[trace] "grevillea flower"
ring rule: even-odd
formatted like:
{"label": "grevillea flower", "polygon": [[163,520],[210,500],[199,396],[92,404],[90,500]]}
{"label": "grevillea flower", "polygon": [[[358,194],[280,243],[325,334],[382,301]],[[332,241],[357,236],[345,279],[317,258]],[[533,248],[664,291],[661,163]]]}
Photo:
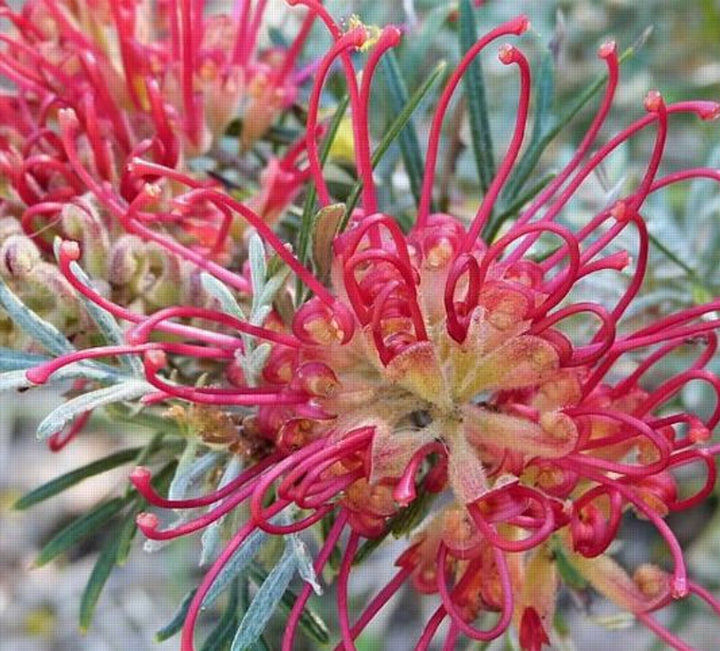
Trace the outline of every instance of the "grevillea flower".
{"label": "grevillea flower", "polygon": [[[673,601],[696,595],[720,612],[718,601],[688,578],[682,549],[664,517],[702,502],[715,487],[717,445],[709,442],[720,417],[720,380],[706,368],[717,348],[718,300],[628,330],[622,318],[641,288],[650,245],[642,208],[651,192],[691,178],[720,179],[717,170],[698,168],[658,176],[672,114],[687,113],[708,121],[719,116],[720,106],[703,100],[669,104],[654,90],[644,100],[645,115],[603,144],[597,143],[618,83],[618,56],[613,42],[598,51],[609,76],[598,112],[572,159],[495,241],[481,237],[525,140],[531,89],[530,65],[517,45],[500,45],[500,61],[518,72],[519,92],[515,128],[498,171],[471,222],[430,209],[442,122],[453,94],[474,57],[499,40],[523,35],[529,23],[522,15],[490,31],[469,50],[451,76],[438,102],[430,131],[422,192],[415,223],[407,235],[379,206],[373,181],[368,116],[373,73],[383,54],[400,43],[400,30],[390,26],[377,33],[354,21],[344,32],[316,0],[296,0],[327,25],[334,45],[319,64],[309,106],[306,148],[310,171],[322,208],[334,203],[317,155],[318,107],[325,76],[338,59],[346,75],[353,121],[356,167],[363,184],[362,203],[331,242],[332,262],[327,284],[300,263],[283,240],[247,205],[137,152],[128,173],[139,190],[129,195],[119,186],[106,183],[75,146],[83,125],[77,109],[65,108],[57,114],[67,169],[132,236],[154,243],[198,267],[245,298],[259,280],[221,265],[157,229],[169,206],[208,205],[229,219],[243,218],[313,295],[288,316],[276,309],[259,324],[223,309],[174,305],[144,316],[108,300],[78,277],[81,248],[70,240],[59,245],[59,264],[64,277],[80,294],[131,325],[122,345],[76,351],[30,370],[26,377],[39,385],[67,363],[119,355],[142,355],[146,381],[155,389],[141,400],[146,404],[175,399],[222,415],[243,410],[237,441],[244,441],[248,464],[242,474],[203,497],[170,500],[154,491],[149,468],[136,468],[130,480],[149,503],[161,509],[210,509],[166,530],[155,513],[142,513],[136,522],[148,539],[167,540],[199,531],[245,504],[249,514],[211,566],[190,604],[182,637],[182,651],[192,651],[197,620],[205,597],[230,559],[257,529],[276,535],[298,533],[322,521],[326,532],[313,567],[319,575],[338,545],[344,549],[337,576],[337,606],[342,648],[347,650],[384,605],[406,583],[438,604],[414,646],[426,650],[446,621],[443,649],[454,649],[457,639],[493,640],[514,626],[523,650],[534,651],[550,643],[563,564],[678,650],[690,648],[652,616]],[[557,221],[583,182],[617,148],[642,131],[654,134],[653,151],[638,184],[575,232]],[[397,560],[397,573],[352,621],[347,587],[360,546],[396,531],[401,520],[412,524],[409,545]],[[649,521],[667,544],[673,564],[668,571],[646,564],[629,574],[607,554],[627,511]],[[613,306],[575,298],[580,280],[606,271],[626,272],[626,289]],[[688,383],[707,382],[718,401],[709,417],[678,409],[674,399]],[[646,381],[650,372],[683,346],[698,351],[690,365],[657,386]],[[224,363],[227,375],[212,377],[214,384],[178,381],[183,359]],[[244,380],[235,363],[251,341],[267,343],[268,353],[258,378]],[[288,618],[282,648],[292,649],[300,616],[313,588],[305,584]],[[531,255],[539,238],[556,242],[555,250],[540,260]],[[690,496],[682,482],[688,467],[704,479]],[[635,232],[635,258],[616,244],[625,231]],[[369,50],[360,82],[349,53]],[[586,340],[578,340],[577,319],[597,324]]]}
{"label": "grevillea flower", "polygon": [[[146,183],[159,178],[154,166],[161,165],[163,178],[170,178],[169,169],[191,187],[217,189],[223,185],[194,171],[192,158],[219,148],[231,121],[242,115],[241,147],[248,150],[295,98],[312,65],[303,71],[296,65],[316,16],[306,11],[299,32],[287,47],[260,48],[258,43],[267,1],[238,0],[232,15],[208,13],[204,2],[168,1],[77,2],[32,0],[16,10],[1,2],[0,15],[10,25],[0,37],[0,74],[8,83],[0,98],[0,169],[4,178],[0,194],[0,274],[15,294],[80,348],[96,343],[99,331],[54,260],[52,242],[55,235],[81,243],[81,262],[100,294],[142,315],[185,302],[202,302],[196,265],[155,242],[127,230],[102,201],[98,202],[86,181],[114,188],[127,202],[134,199]],[[173,187],[164,187],[164,214],[153,213],[154,224],[195,254],[225,265],[244,254],[245,241],[228,211],[204,200],[202,193],[172,202]],[[297,194],[309,173],[303,168],[304,137],[280,158],[272,158],[262,176],[262,190],[251,201],[259,213],[272,224]],[[13,349],[40,352],[32,338],[0,309],[0,343]],[[70,109],[78,125],[63,137],[59,116]],[[49,440],[52,448],[75,435],[61,433]],[[71,431],[77,433],[83,425],[76,421]],[[76,165],[87,171],[79,176]]]}
{"label": "grevillea flower", "polygon": [[[16,12],[2,2],[1,15],[12,27],[1,36],[0,74],[15,87],[0,95],[0,168],[4,176],[3,215],[17,217],[25,233],[45,252],[51,252],[52,235],[83,240],[83,262],[87,268],[112,260],[108,274],[120,266],[120,276],[108,279],[113,285],[127,285],[141,273],[144,264],[157,265],[157,261],[138,259],[136,272],[128,271],[127,247],[117,243],[123,232],[118,222],[107,221],[104,205],[100,215],[86,199],[90,189],[75,171],[59,132],[58,112],[72,109],[78,123],[72,145],[79,160],[98,183],[114,186],[127,201],[135,198],[143,184],[156,178],[152,164],[190,174],[189,160],[217,145],[237,113],[243,114],[242,146],[249,149],[267,130],[281,112],[293,103],[307,71],[297,69],[298,58],[314,22],[314,15],[308,12],[295,39],[286,47],[260,51],[257,43],[268,1],[238,0],[233,15],[209,14],[203,1],[177,0],[74,3],[61,0],[32,0]],[[228,241],[229,223],[226,215],[199,201],[174,206],[166,215],[156,216],[179,239],[225,263],[235,254]],[[286,190],[260,200],[270,213],[276,215],[293,192]],[[303,174],[290,165],[297,159],[282,159],[275,174],[285,182]],[[149,168],[142,174],[133,169],[133,159],[141,155]],[[139,258],[157,258],[157,251],[139,252],[136,240],[132,240]],[[197,186],[219,187],[218,182],[202,179]],[[172,266],[163,250],[161,266]]]}

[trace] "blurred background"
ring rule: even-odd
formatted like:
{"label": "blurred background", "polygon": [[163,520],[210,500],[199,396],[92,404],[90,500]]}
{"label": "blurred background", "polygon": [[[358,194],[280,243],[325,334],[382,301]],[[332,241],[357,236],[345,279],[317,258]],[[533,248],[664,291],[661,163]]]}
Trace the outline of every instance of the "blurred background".
{"label": "blurred background", "polygon": [[[92,627],[82,636],[77,627],[79,600],[106,532],[42,568],[31,567],[38,550],[56,532],[103,497],[122,491],[126,472],[124,468],[95,477],[24,513],[10,507],[26,491],[56,476],[129,445],[137,445],[140,435],[127,427],[97,418],[66,451],[54,455],[33,437],[38,420],[63,399],[51,392],[36,389],[25,394],[0,394],[0,651],[82,651],[174,649],[179,647],[178,637],[156,646],[153,633],[170,619],[176,606],[197,578],[198,539],[182,540],[149,555],[137,539],[127,565],[114,572],[100,601]],[[555,60],[556,108],[569,103],[604,69],[596,56],[597,46],[614,37],[621,52],[634,43],[637,52],[622,66],[622,80],[613,111],[600,139],[608,137],[643,113],[642,101],[648,89],[660,89],[669,102],[690,97],[720,99],[720,0],[662,0],[528,1],[486,0],[476,14],[479,32],[522,11],[529,15],[534,28],[522,43],[535,67],[552,44]],[[691,189],[685,185],[653,197],[646,214],[652,234],[666,246],[672,256],[655,252],[640,307],[662,311],[690,304],[699,297],[719,294],[720,268],[720,201],[713,185],[697,184]],[[458,60],[457,24],[438,19],[451,4],[443,0],[337,1],[326,2],[334,16],[347,17],[356,12],[366,24],[403,23],[408,29],[401,60],[410,90],[414,90],[442,57],[452,64]],[[593,651],[621,642],[627,649],[662,649],[651,637],[602,603],[578,603],[569,598],[564,607],[572,637],[563,648]],[[687,551],[692,572],[715,591],[720,585],[720,517],[716,498],[671,523]],[[450,201],[475,209],[478,185],[463,112],[457,111],[446,123],[444,155],[439,172]],[[402,607],[387,608],[357,646],[363,651],[403,651],[416,634],[430,607],[402,592]],[[680,118],[673,119],[666,160],[670,168],[720,163],[720,127]],[[652,141],[639,138],[613,156],[598,175],[583,187],[582,197],[569,221],[578,220],[605,202],[616,184],[643,167]],[[488,97],[497,152],[503,151],[514,119],[517,96],[514,78],[488,54],[484,59]],[[684,608],[668,614],[670,624],[699,649],[718,649],[720,621],[700,609]],[[663,562],[664,549],[644,523],[633,520],[625,525],[619,555],[631,565],[647,559]],[[540,163],[540,175],[569,157],[592,117],[596,102],[591,101],[557,138]],[[389,579],[396,548],[375,555],[353,587],[358,599]],[[403,199],[403,174],[389,163],[377,173],[385,180],[386,200],[400,212],[410,209]],[[298,15],[277,1],[269,12],[268,30],[293,33]],[[376,129],[380,133],[388,113],[381,84],[374,97]],[[319,28],[305,54],[308,62],[322,54],[329,41]],[[697,405],[711,402],[701,387],[689,387],[681,399]],[[415,118],[419,132],[427,134],[427,106]],[[588,292],[609,291],[613,288],[587,287]],[[333,604],[332,599],[314,604],[323,615],[323,603]],[[276,649],[277,640],[269,636],[269,648]],[[283,622],[276,617],[273,625],[280,630]],[[505,648],[503,639],[492,648]]]}

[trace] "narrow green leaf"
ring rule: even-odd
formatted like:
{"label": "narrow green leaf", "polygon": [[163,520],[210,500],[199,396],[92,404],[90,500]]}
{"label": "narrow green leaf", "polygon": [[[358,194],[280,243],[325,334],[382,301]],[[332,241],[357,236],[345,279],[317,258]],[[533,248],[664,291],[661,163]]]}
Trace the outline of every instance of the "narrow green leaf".
{"label": "narrow green leaf", "polygon": [[[303,611],[299,620],[299,628],[309,639],[314,640],[322,644],[328,644],[330,641],[330,633],[323,619],[313,610],[306,606]],[[289,613],[295,602],[289,603],[284,597],[281,603],[281,607]]]}
{"label": "narrow green leaf", "polygon": [[[503,203],[513,202],[531,174],[544,150],[565,124],[553,118],[552,109],[555,87],[555,60],[552,51],[547,51],[541,60],[537,76],[533,128],[529,143],[525,153],[516,164],[514,169],[504,188],[501,196]],[[583,105],[595,94],[593,93],[585,101]],[[602,83],[597,86],[597,90],[601,89]],[[578,112],[582,105],[577,108]],[[553,126],[557,129],[555,132]]]}
{"label": "narrow green leaf", "polygon": [[262,636],[251,646],[251,651],[273,651],[264,636]]}
{"label": "narrow green leaf", "polygon": [[[405,127],[401,130],[398,140],[404,164],[409,178],[411,190],[417,206],[419,204],[424,170],[424,166],[417,133],[412,119],[410,119]],[[389,50],[382,60],[382,70],[388,91],[391,115],[400,114],[409,101],[408,91],[402,76],[395,51]]]}
{"label": "narrow green leaf", "polygon": [[231,643],[240,621],[240,617],[236,614],[223,623],[223,628],[220,628],[220,623],[213,631],[210,636],[201,649],[201,651],[227,651]]}
{"label": "narrow green leaf", "polygon": [[38,567],[44,565],[66,551],[72,546],[96,533],[106,524],[121,510],[128,504],[129,500],[125,498],[114,498],[100,504],[73,521],[59,532],[43,547],[34,563]]}
{"label": "narrow green leaf", "polygon": [[[199,562],[200,567],[208,565],[218,556],[220,547],[222,542],[222,532],[224,528],[226,517],[224,516],[215,520],[208,526],[204,530],[201,537],[201,550]],[[245,465],[245,461],[238,455],[233,455],[228,462],[218,483],[216,489],[222,489],[239,476]]]}
{"label": "narrow green leaf", "polygon": [[568,558],[561,544],[559,543],[553,545],[553,551],[558,571],[565,585],[577,589],[583,589],[588,586],[588,581],[584,577],[571,562]]}
{"label": "narrow green leaf", "polygon": [[[298,238],[298,257],[301,262],[307,263],[309,259],[311,235],[314,215],[316,211],[315,206],[317,194],[314,185],[310,183],[305,199]],[[349,104],[349,96],[345,95],[336,108],[325,137],[319,155],[321,165],[324,165],[326,161]]]}
{"label": "narrow green leaf", "polygon": [[[79,625],[82,632],[89,630],[97,603],[104,587],[114,567],[123,564],[127,558],[135,532],[137,531],[136,518],[147,504],[134,489],[131,495],[127,495],[124,499],[132,501],[132,506],[125,515],[119,518],[116,526],[109,539],[105,542],[83,592],[80,609]],[[171,475],[171,471],[177,462],[171,461],[153,478],[152,484],[158,490],[166,489]],[[159,441],[156,436],[141,452],[140,456],[151,453],[154,443]]]}
{"label": "narrow green leaf", "polygon": [[289,545],[281,558],[269,573],[266,580],[261,585],[243,617],[232,643],[231,651],[244,651],[257,642],[286,591],[297,569],[297,558]]}
{"label": "narrow green leaf", "polygon": [[50,481],[36,488],[23,496],[12,507],[17,510],[24,510],[34,505],[50,498],[66,490],[87,478],[97,475],[127,463],[132,462],[143,449],[141,446],[120,451],[73,470]]}
{"label": "narrow green leaf", "polygon": [[417,498],[406,508],[402,510],[388,522],[388,527],[395,537],[398,538],[409,533],[416,528],[428,513],[431,505],[437,494],[428,492],[421,487],[418,491]]}
{"label": "narrow green leaf", "polygon": [[122,522],[112,530],[108,538],[104,543],[82,595],[80,607],[79,624],[81,632],[85,633],[89,629],[99,597],[115,565],[120,542],[119,534],[124,526]]}
{"label": "narrow green leaf", "polygon": [[[391,145],[408,123],[420,103],[426,96],[445,71],[447,64],[442,60],[419,88],[415,92],[403,109],[388,129],[372,155],[372,163],[373,169],[380,162]],[[341,232],[346,228],[350,216],[358,203],[363,184],[361,179],[357,180],[347,200],[346,213],[339,227]]]}
{"label": "narrow green leaf", "polygon": [[139,380],[128,380],[123,383],[88,392],[64,403],[49,414],[38,426],[37,435],[38,439],[45,439],[60,431],[79,414],[113,403],[136,399],[156,390],[149,383]]}
{"label": "narrow green leaf", "polygon": [[290,47],[290,43],[287,38],[284,32],[279,28],[275,26],[270,26],[268,29],[268,36],[273,47],[280,48],[286,50]]}
{"label": "narrow green leaf", "polygon": [[692,291],[693,297],[696,304],[701,304],[707,301],[706,296],[711,298],[717,294],[712,287],[708,286],[705,279],[687,263],[684,261],[659,239],[657,236],[650,234],[649,237],[651,244],[664,255],[669,260],[685,272],[694,284]]}
{"label": "narrow green leaf", "polygon": [[[133,506],[127,514],[119,519],[110,535],[104,543],[82,594],[79,615],[79,628],[84,634],[90,628],[97,604],[104,588],[114,568],[122,564],[126,559],[134,534],[137,530],[135,519],[146,503],[136,495]],[[162,470],[153,481],[154,486],[162,481],[164,474]],[[122,502],[127,502],[129,498],[123,498]]]}
{"label": "narrow green leaf", "polygon": [[[556,609],[553,619],[553,628],[560,636],[565,637],[569,635],[571,631],[563,613]],[[662,651],[662,645],[660,650]]]}
{"label": "narrow green leaf", "polygon": [[[607,81],[607,73],[600,74],[585,90],[578,94],[574,102],[569,103],[561,114],[554,117],[550,115],[548,107],[552,102],[552,93],[554,82],[553,61],[552,56],[549,52],[543,59],[535,114],[536,121],[540,112],[543,124],[542,130],[536,126],[529,144],[524,154],[515,166],[514,170],[503,191],[502,198],[505,203],[512,202],[526,182],[546,148],[560,132],[601,89]],[[647,37],[647,30],[638,41],[623,52],[619,58],[621,64],[634,55]]]}
{"label": "narrow green leaf", "polygon": [[170,621],[155,633],[154,638],[155,642],[162,642],[169,639],[178,633],[182,628],[188,613],[190,605],[198,589],[196,588],[189,591],[184,597]]}
{"label": "narrow green leaf", "polygon": [[133,541],[138,530],[136,522],[136,518],[144,509],[146,504],[145,501],[136,498],[136,502],[125,517],[117,535],[118,540],[115,561],[115,565],[119,567],[123,566],[126,562],[131,550]]}
{"label": "narrow green leaf", "polygon": [[[483,72],[480,60],[476,57],[470,64],[463,78],[467,106],[473,151],[475,158],[482,191],[484,195],[496,173],[495,167],[493,146],[490,128]],[[470,0],[461,0],[460,6],[459,38],[461,55],[465,55],[473,46],[478,39],[477,29],[472,5]]]}
{"label": "narrow green leaf", "polygon": [[36,313],[28,308],[10,289],[0,276],[0,302],[7,312],[14,323],[45,348],[51,354],[57,356],[72,352],[76,349],[68,340],[55,326],[39,317]]}
{"label": "narrow green leaf", "polygon": [[[310,246],[316,208],[317,190],[312,182],[308,187],[305,198],[298,235],[298,259],[307,266],[310,258]],[[349,95],[346,94],[337,106],[321,148],[319,156],[321,167],[324,167],[337,134],[349,104]],[[299,277],[296,282],[296,306],[302,304],[308,292]]]}
{"label": "narrow green leaf", "polygon": [[[121,403],[111,403],[99,414],[99,418],[104,419],[111,423],[122,422],[127,423],[156,431],[161,430],[167,435],[172,434],[183,438],[171,440],[171,444],[181,444],[181,451],[186,445],[185,433],[174,419],[146,409],[139,411],[136,405],[132,406]],[[166,441],[163,447],[167,447],[170,442]]]}

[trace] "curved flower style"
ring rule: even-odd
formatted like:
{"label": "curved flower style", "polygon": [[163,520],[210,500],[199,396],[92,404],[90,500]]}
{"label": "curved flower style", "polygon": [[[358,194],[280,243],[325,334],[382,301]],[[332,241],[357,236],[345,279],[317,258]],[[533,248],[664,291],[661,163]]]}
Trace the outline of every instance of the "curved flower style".
{"label": "curved flower style", "polygon": [[[362,205],[332,242],[332,264],[328,286],[300,263],[277,234],[247,206],[217,189],[205,187],[159,163],[144,163],[140,152],[128,173],[148,182],[131,198],[104,182],[76,150],[80,119],[70,108],[60,111],[61,138],[71,170],[130,233],[168,249],[243,295],[250,291],[249,280],[154,230],[171,183],[189,186],[171,199],[177,205],[206,201],[224,214],[243,217],[313,294],[286,322],[275,312],[258,325],[218,309],[174,305],[145,318],[111,302],[77,279],[78,245],[67,241],[60,246],[60,266],[67,281],[85,297],[130,323],[125,345],[78,351],[30,370],[27,378],[40,384],[62,366],[86,358],[142,354],[146,379],[157,391],[143,399],[147,404],[176,398],[209,409],[256,408],[244,420],[237,439],[254,442],[252,462],[237,478],[202,497],[173,501],[152,489],[150,469],[136,468],[130,479],[149,503],[163,509],[211,509],[171,529],[161,529],[157,514],[141,513],[137,524],[149,539],[166,540],[198,531],[245,503],[250,514],[206,574],[189,608],[182,639],[182,651],[192,651],[196,622],[204,599],[225,565],[256,529],[277,535],[299,532],[323,520],[328,527],[314,566],[319,574],[338,545],[345,545],[336,585],[342,649],[355,649],[354,640],[389,599],[407,582],[420,593],[436,595],[438,606],[414,647],[427,650],[444,620],[449,623],[443,649],[453,649],[459,637],[492,641],[513,625],[523,650],[534,651],[549,643],[561,578],[560,559],[601,593],[637,617],[675,649],[690,648],[655,621],[653,614],[675,600],[697,595],[720,613],[720,603],[688,578],[682,550],[664,516],[702,502],[715,487],[718,445],[708,443],[720,418],[720,380],[705,368],[717,349],[718,300],[658,320],[627,333],[622,318],[641,287],[650,243],[641,210],[649,194],[676,182],[702,177],[720,180],[717,170],[697,168],[658,177],[671,114],[690,113],[706,120],[718,117],[720,106],[702,100],[667,105],[658,92],[647,94],[645,115],[590,154],[609,111],[618,80],[618,59],[613,42],[599,49],[609,77],[599,111],[571,161],[496,241],[485,242],[480,237],[517,159],[525,136],[531,81],[529,64],[518,46],[501,45],[500,61],[518,71],[520,88],[515,129],[499,170],[469,225],[451,215],[430,212],[442,121],[454,91],[474,57],[498,39],[522,35],[529,25],[525,16],[509,21],[484,35],[459,63],[440,98],[430,133],[423,189],[416,222],[408,234],[379,209],[372,176],[367,114],[373,74],[383,54],[401,40],[394,26],[375,34],[356,22],[344,33],[317,0],[295,0],[326,24],[335,42],[320,64],[310,102],[306,150],[322,207],[333,203],[317,154],[317,107],[325,75],[337,59],[346,73],[354,126],[356,166],[363,185]],[[556,221],[584,181],[614,149],[641,131],[654,132],[654,149],[638,185],[575,233]],[[398,573],[351,622],[347,584],[362,541],[378,540],[403,524],[414,531],[407,550],[397,559]],[[644,564],[631,576],[606,554],[628,511],[650,521],[667,543],[673,563],[669,572]],[[623,271],[632,265],[629,253],[615,248],[619,235],[630,228],[637,234],[636,258],[624,293],[613,307],[574,298],[579,280],[604,271]],[[230,380],[224,385],[181,385],[163,371],[179,356],[224,363]],[[695,380],[709,384],[718,402],[708,417],[676,409],[675,396]],[[233,363],[253,337],[270,345],[259,382],[244,381]],[[684,345],[699,351],[689,367],[655,387],[645,381],[649,372]],[[306,583],[289,616],[282,650],[292,649],[301,613],[312,591]],[[697,467],[705,479],[689,497],[678,470]],[[540,261],[530,255],[538,238],[556,240],[555,251]],[[372,45],[360,83],[349,53]],[[577,317],[598,323],[593,335],[577,342]],[[176,322],[176,318],[212,324],[207,330]],[[289,523],[274,517],[291,511],[300,514]]]}

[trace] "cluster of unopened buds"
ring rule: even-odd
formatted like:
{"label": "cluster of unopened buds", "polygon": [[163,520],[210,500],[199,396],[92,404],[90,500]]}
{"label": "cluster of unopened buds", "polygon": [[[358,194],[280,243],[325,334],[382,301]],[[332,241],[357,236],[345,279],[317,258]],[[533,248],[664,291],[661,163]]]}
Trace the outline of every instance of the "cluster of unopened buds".
{"label": "cluster of unopened buds", "polygon": [[[70,336],[83,332],[83,314],[64,279],[50,266],[41,264],[41,254],[51,254],[53,235],[81,241],[83,266],[120,302],[144,313],[179,302],[198,300],[191,276],[193,268],[185,258],[130,228],[90,192],[84,172],[101,188],[112,188],[125,203],[135,200],[149,181],[166,176],[154,172],[153,166],[190,174],[190,159],[212,151],[238,113],[243,117],[239,148],[246,151],[266,132],[280,112],[294,104],[299,86],[313,70],[297,68],[297,61],[315,20],[309,12],[288,48],[257,49],[268,0],[240,2],[233,15],[203,15],[203,3],[186,0],[100,2],[30,1],[15,12],[3,1],[0,12],[11,27],[0,36],[5,49],[0,55],[0,74],[16,88],[0,97],[0,171],[3,175],[2,248],[3,271],[23,297],[38,293],[43,286],[53,289],[43,316]],[[174,187],[162,189],[168,210],[151,218],[199,256],[209,255],[226,264],[236,255],[240,232],[232,233],[230,217],[198,194],[174,202]],[[256,199],[255,208],[269,222],[295,197],[307,176],[295,166],[304,146],[304,138],[281,158],[269,160],[262,182],[275,188]],[[203,176],[191,182],[196,189],[221,189],[221,182]],[[16,332],[3,343],[21,347],[22,339]],[[73,116],[61,122],[62,112]]]}
{"label": "cluster of unopened buds", "polygon": [[[718,299],[628,330],[622,319],[640,290],[648,263],[649,237],[642,209],[650,193],[698,177],[720,180],[717,169],[697,168],[659,175],[671,115],[684,113],[709,121],[719,116],[720,106],[707,100],[667,104],[657,91],[646,95],[645,115],[603,144],[596,143],[617,90],[619,61],[614,42],[598,50],[608,75],[599,109],[571,160],[493,242],[481,238],[525,141],[531,90],[530,64],[518,46],[501,44],[499,58],[520,77],[515,128],[499,168],[470,223],[431,208],[442,122],[457,85],[479,53],[501,39],[522,36],[529,24],[522,16],[488,31],[466,54],[451,75],[438,101],[430,130],[417,218],[408,233],[378,206],[371,157],[369,107],[374,71],[385,53],[399,44],[402,32],[393,26],[375,32],[355,22],[344,32],[317,0],[292,1],[308,9],[299,37],[268,71],[254,59],[252,49],[264,2],[252,17],[246,1],[240,19],[201,20],[197,4],[178,0],[161,3],[162,28],[140,39],[134,23],[142,21],[136,2],[102,3],[104,11],[69,14],[75,3],[29,2],[21,15],[5,10],[17,29],[0,60],[0,71],[14,81],[18,91],[3,100],[2,164],[25,235],[34,235],[41,223],[90,203],[102,236],[83,229],[84,240],[58,226],[65,238],[56,248],[59,272],[69,289],[129,325],[122,344],[81,348],[30,369],[26,378],[42,385],[58,370],[84,360],[139,356],[149,390],[140,401],[147,406],[172,400],[240,419],[234,431],[247,463],[240,475],[204,496],[173,500],[153,489],[151,469],[139,466],[129,478],[139,493],[154,507],[194,513],[175,528],[163,528],[156,513],[141,513],[136,523],[149,540],[168,540],[200,531],[242,507],[247,516],[207,572],[188,607],[181,649],[191,651],[202,603],[234,553],[258,530],[280,537],[322,525],[323,539],[313,564],[319,576],[340,547],[336,593],[341,649],[354,650],[356,639],[391,598],[407,583],[438,604],[413,646],[426,650],[443,631],[442,649],[451,650],[464,638],[489,642],[513,627],[523,651],[551,645],[563,564],[677,650],[691,648],[659,623],[653,613],[694,594],[720,614],[720,602],[688,576],[682,548],[664,518],[705,501],[715,488],[719,445],[711,440],[720,416],[720,380],[706,368],[717,352]],[[203,304],[157,304],[146,315],[82,279],[80,266],[94,277],[91,258],[98,238],[134,237],[220,282],[242,305],[251,302],[256,279],[228,244],[232,224],[243,220],[288,270],[297,308],[290,316],[275,308],[259,323],[229,312],[198,290]],[[292,96],[293,65],[313,21],[320,19],[334,39],[331,49],[315,66],[305,137],[268,171],[261,197],[248,204],[182,168],[182,158],[205,149],[235,114],[241,89],[273,94],[279,108]],[[323,209],[334,205],[318,152],[320,98],[326,76],[337,61],[344,70],[352,115],[357,175],[363,181],[361,202],[330,241],[331,260],[327,282],[300,261],[271,225],[309,179]],[[614,151],[641,132],[652,132],[655,144],[637,186],[574,231],[556,221],[581,186]],[[382,538],[408,513],[415,513],[406,551],[397,558],[397,574],[353,616],[349,604],[349,583],[361,545]],[[650,522],[667,544],[671,566],[642,565],[631,576],[607,554],[628,511]],[[626,275],[626,289],[613,306],[574,298],[581,280],[608,270]],[[680,392],[693,382],[707,383],[717,397],[713,411],[704,417],[677,407]],[[313,586],[305,583],[288,617],[281,649],[289,651]],[[646,379],[683,348],[696,352],[688,366],[660,384]],[[268,350],[258,378],[248,378],[238,364],[250,341]],[[260,109],[246,138],[258,138],[274,119],[261,98]],[[205,371],[213,364],[210,382],[180,382],[178,368]],[[86,35],[111,28],[118,43],[104,52]],[[616,245],[628,230],[636,237],[634,256]],[[531,255],[539,241],[556,243],[543,260]],[[351,53],[369,51],[360,80]],[[586,340],[577,341],[578,323],[597,323]],[[272,217],[258,214],[252,206],[271,206]]]}

